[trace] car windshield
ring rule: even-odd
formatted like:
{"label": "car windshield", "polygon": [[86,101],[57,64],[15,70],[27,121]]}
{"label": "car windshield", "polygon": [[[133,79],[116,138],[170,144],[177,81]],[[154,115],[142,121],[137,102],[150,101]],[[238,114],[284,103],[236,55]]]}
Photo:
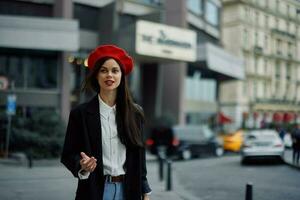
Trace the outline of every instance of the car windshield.
{"label": "car windshield", "polygon": [[195,141],[208,139],[212,137],[213,137],[213,133],[209,128],[208,126],[177,126],[173,128],[173,129],[177,137],[181,139],[187,140],[191,140]]}

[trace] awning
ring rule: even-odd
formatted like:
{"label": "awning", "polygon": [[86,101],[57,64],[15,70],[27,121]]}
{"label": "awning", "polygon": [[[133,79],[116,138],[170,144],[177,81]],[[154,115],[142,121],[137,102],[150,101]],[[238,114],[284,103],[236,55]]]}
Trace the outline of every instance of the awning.
{"label": "awning", "polygon": [[282,122],[283,118],[283,114],[278,112],[277,112],[273,114],[273,121],[276,122]]}
{"label": "awning", "polygon": [[295,118],[295,114],[294,114],[290,112],[285,112],[287,113],[284,113],[283,117],[283,121],[286,122],[290,122],[294,120]]}
{"label": "awning", "polygon": [[233,122],[233,121],[230,117],[225,115],[223,112],[219,112],[217,118],[219,124],[229,124]]}
{"label": "awning", "polygon": [[205,43],[205,44],[198,45],[197,55],[197,59],[196,63],[205,63],[204,67],[216,73],[222,74],[234,79],[243,79],[245,78],[245,74],[244,63],[242,59],[235,56],[227,52],[223,49],[222,48],[215,45],[209,43]]}

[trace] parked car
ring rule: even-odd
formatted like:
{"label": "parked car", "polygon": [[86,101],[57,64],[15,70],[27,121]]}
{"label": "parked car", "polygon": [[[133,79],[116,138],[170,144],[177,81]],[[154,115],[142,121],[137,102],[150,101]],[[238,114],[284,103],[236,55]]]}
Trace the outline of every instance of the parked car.
{"label": "parked car", "polygon": [[284,146],[283,142],[276,131],[274,130],[253,130],[248,132],[245,134],[244,143],[242,148],[241,161],[243,165],[248,159],[250,159],[272,157],[278,158],[282,159],[284,152]]}
{"label": "parked car", "polygon": [[243,130],[238,130],[236,131],[220,135],[223,140],[224,150],[227,151],[235,152],[239,152],[242,146],[243,142]]}
{"label": "parked car", "polygon": [[194,126],[175,126],[171,128],[167,131],[165,130],[160,132],[156,130],[154,130],[149,138],[146,143],[151,153],[158,155],[161,151],[165,151],[168,156],[176,157],[183,159],[189,159],[193,157],[213,155],[216,156],[222,156],[224,152],[222,142],[217,138],[213,132],[209,127],[204,125],[198,126],[192,125]]}

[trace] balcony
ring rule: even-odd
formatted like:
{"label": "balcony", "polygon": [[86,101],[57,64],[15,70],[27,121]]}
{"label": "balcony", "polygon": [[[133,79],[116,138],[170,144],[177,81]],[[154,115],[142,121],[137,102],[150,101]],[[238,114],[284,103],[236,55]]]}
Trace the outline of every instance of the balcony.
{"label": "balcony", "polygon": [[253,50],[255,54],[263,54],[263,48],[259,46],[258,47],[257,45],[253,47]]}
{"label": "balcony", "polygon": [[272,30],[271,28],[271,33],[275,35],[277,35],[281,37],[287,38],[291,40],[296,40],[296,35],[294,34],[289,33],[285,31],[280,30],[275,28],[273,28]]}

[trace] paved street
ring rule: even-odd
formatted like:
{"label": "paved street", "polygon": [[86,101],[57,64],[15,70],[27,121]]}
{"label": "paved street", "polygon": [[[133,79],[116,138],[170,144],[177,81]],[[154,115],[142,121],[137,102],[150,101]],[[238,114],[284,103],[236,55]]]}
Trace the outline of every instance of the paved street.
{"label": "paved street", "polygon": [[[254,186],[254,200],[300,200],[299,188],[300,184],[300,171],[283,164],[263,163],[256,165],[240,166],[240,159],[238,155],[219,158],[197,159],[189,161],[177,161],[173,163],[173,190],[169,192],[165,191],[167,183],[158,181],[158,167],[154,159],[148,161],[148,179],[153,189],[152,200],[228,200],[243,200],[245,193],[245,184],[249,181],[253,182]],[[66,169],[57,161],[52,161],[49,163],[35,163],[35,167],[30,169],[25,166],[20,166],[9,164],[0,164],[0,200],[61,200],[74,199],[76,186],[76,181]]]}
{"label": "paved street", "polygon": [[240,156],[233,156],[216,159],[209,159],[195,160],[187,162],[176,162],[176,173],[186,189],[193,194],[199,196],[203,200],[240,200],[245,198],[245,186],[247,182],[252,182],[254,187],[253,190],[253,200],[299,200],[300,198],[299,188],[300,184],[300,171],[283,164],[279,164],[272,161],[262,162],[261,160],[258,165],[253,163],[249,165],[243,166],[240,165]]}

